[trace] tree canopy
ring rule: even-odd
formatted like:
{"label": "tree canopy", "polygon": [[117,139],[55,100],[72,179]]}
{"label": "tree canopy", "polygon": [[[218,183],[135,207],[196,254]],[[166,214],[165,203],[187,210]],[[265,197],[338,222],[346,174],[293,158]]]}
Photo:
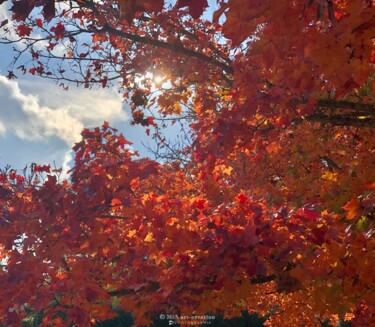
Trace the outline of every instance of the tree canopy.
{"label": "tree canopy", "polygon": [[[132,311],[139,325],[147,324],[161,313],[184,315],[224,314],[226,318],[240,316],[243,310],[271,316],[266,323],[272,326],[315,326],[317,319],[350,319],[355,327],[375,324],[373,256],[375,244],[373,239],[375,198],[374,130],[375,124],[374,93],[374,6],[372,1],[328,0],[263,1],[255,0],[218,0],[211,20],[206,18],[207,0],[152,1],[144,0],[93,1],[12,0],[11,19],[1,22],[2,43],[16,43],[13,69],[9,70],[9,79],[25,72],[53,80],[66,89],[72,84],[85,87],[117,87],[131,107],[133,122],[145,126],[163,151],[160,162],[136,156],[125,137],[106,122],[100,127],[83,130],[81,141],[74,145],[75,159],[69,180],[58,180],[59,171],[47,165],[33,165],[24,173],[4,168],[0,174],[0,254],[3,264],[0,274],[0,322],[14,327],[31,312],[44,312],[44,326],[86,326],[114,317],[116,310]],[[186,141],[178,147],[167,142],[161,131],[168,122],[181,122]]]}

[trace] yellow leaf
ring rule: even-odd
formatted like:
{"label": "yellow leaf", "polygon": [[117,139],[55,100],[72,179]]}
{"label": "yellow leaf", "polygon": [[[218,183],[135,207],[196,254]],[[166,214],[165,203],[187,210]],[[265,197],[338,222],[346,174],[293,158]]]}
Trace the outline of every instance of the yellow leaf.
{"label": "yellow leaf", "polygon": [[146,242],[152,242],[154,240],[153,235],[152,231],[151,233],[150,231],[146,236],[144,240]]}
{"label": "yellow leaf", "polygon": [[128,235],[126,235],[130,238],[131,238],[136,234],[136,230],[129,230]]}
{"label": "yellow leaf", "polygon": [[231,171],[234,169],[230,166],[227,168],[223,169],[223,173],[224,173],[229,176],[231,175]]}
{"label": "yellow leaf", "polygon": [[329,181],[335,182],[337,181],[337,177],[335,173],[328,171],[327,171],[322,175],[322,179]]}
{"label": "yellow leaf", "polygon": [[134,190],[136,190],[139,186],[139,182],[140,178],[138,176],[136,179],[132,179],[130,183],[131,188]]}

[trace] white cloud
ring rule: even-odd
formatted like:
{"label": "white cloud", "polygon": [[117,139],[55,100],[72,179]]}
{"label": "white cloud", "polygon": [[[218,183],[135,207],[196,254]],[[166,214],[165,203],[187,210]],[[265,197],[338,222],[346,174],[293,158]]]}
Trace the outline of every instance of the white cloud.
{"label": "white cloud", "polygon": [[0,166],[9,163],[19,168],[26,163],[35,162],[47,164],[55,160],[58,166],[63,165],[64,171],[68,170],[68,163],[71,158],[68,152],[73,144],[80,139],[80,134],[83,128],[101,125],[104,120],[109,121],[111,125],[128,119],[122,107],[122,100],[120,95],[109,90],[93,90],[73,89],[65,91],[47,81],[38,82],[23,80],[19,82],[8,80],[5,76],[0,76]]}
{"label": "white cloud", "polygon": [[[45,40],[43,35],[37,32],[33,31],[30,36],[33,39],[38,39],[39,41],[34,43],[33,47],[34,51],[46,51],[50,44],[50,41],[46,40]],[[54,56],[62,56],[67,53],[67,49],[66,48],[69,43],[65,41],[60,41],[53,49],[51,52]],[[18,45],[21,49],[25,47],[22,45]]]}
{"label": "white cloud", "polygon": [[63,179],[67,179],[69,176],[68,172],[72,167],[72,163],[74,156],[74,154],[72,150],[69,150],[69,151],[65,153],[62,164],[62,169],[61,178]]}
{"label": "white cloud", "polygon": [[54,110],[58,110],[62,108],[66,109],[70,117],[80,121],[86,127],[91,127],[101,125],[104,120],[114,123],[120,121],[126,121],[128,118],[122,107],[122,99],[121,95],[114,91],[109,89],[101,89],[91,90],[70,86],[69,90],[65,91],[60,87],[45,81],[24,80],[19,83],[22,89],[29,93],[34,92],[38,94],[40,104]]}
{"label": "white cloud", "polygon": [[21,139],[31,141],[42,141],[47,138],[54,136],[59,138],[69,145],[77,141],[79,134],[84,125],[77,119],[71,116],[66,108],[59,108],[54,110],[45,106],[40,105],[38,97],[30,94],[23,94],[19,88],[17,82],[7,80],[4,76],[0,76],[0,95],[1,99],[0,118],[0,122],[5,128],[5,132],[13,133]]}
{"label": "white cloud", "polygon": [[10,12],[8,11],[10,6],[9,3],[9,1],[7,1],[1,5],[0,6],[0,22],[1,22],[7,19],[10,19]]}
{"label": "white cloud", "polygon": [[4,136],[6,132],[6,129],[4,124],[0,121],[0,136]]}
{"label": "white cloud", "polygon": [[[22,139],[33,140],[39,141],[52,136],[59,138],[71,146],[78,139],[83,126],[87,127],[101,125],[105,119],[113,122],[123,121],[128,118],[122,108],[121,96],[116,93],[106,90],[91,90],[73,89],[69,91],[64,91],[55,85],[51,85],[46,82],[22,81],[21,84],[27,92],[25,95],[21,90],[17,82],[8,80],[4,76],[0,76],[0,94],[1,98],[0,119],[0,123],[3,125],[0,131],[6,130],[13,133]],[[30,95],[31,91],[36,95]]]}

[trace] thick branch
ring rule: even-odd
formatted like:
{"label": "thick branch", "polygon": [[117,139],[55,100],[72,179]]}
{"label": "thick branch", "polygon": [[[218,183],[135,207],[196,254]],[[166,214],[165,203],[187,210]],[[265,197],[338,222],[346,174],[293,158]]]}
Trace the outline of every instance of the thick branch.
{"label": "thick branch", "polygon": [[[110,291],[106,292],[112,297],[119,296],[125,296],[131,294],[136,294],[137,292],[146,290],[146,286],[143,286],[137,290],[131,289],[122,289]],[[276,275],[270,275],[266,276],[259,276],[251,279],[250,282],[253,285],[255,285],[267,283],[275,280],[276,279]],[[149,289],[153,292],[154,292],[160,289],[160,287],[159,283],[153,282],[152,283]]]}
{"label": "thick branch", "polygon": [[[190,38],[192,38],[196,41],[199,41],[199,37],[193,33],[189,31],[179,27],[169,22],[167,24],[170,26],[174,28],[184,35]],[[227,57],[216,48],[213,44],[209,44],[208,47],[218,56],[225,61],[226,61],[229,66],[232,64],[232,60]],[[150,17],[148,17],[144,15],[137,19],[144,21],[153,21],[155,22],[156,20]]]}
{"label": "thick branch", "polygon": [[359,102],[341,101],[336,101],[323,99],[319,99],[317,102],[317,112],[302,118],[297,118],[293,120],[294,125],[300,123],[304,120],[331,124],[337,126],[342,126],[365,127],[375,128],[375,108],[374,104],[363,104]]}
{"label": "thick branch", "polygon": [[130,220],[129,217],[116,215],[99,215],[101,216],[97,216],[96,218],[101,219],[109,219],[126,220]]}
{"label": "thick branch", "polygon": [[131,294],[133,294],[133,295],[140,291],[143,291],[147,289],[152,292],[155,292],[160,289],[160,284],[156,282],[149,282],[151,283],[147,286],[149,287],[143,286],[136,290],[134,289],[122,289],[110,291],[107,292],[109,296],[113,297],[118,296],[123,296]]}
{"label": "thick branch", "polygon": [[118,30],[112,27],[107,24],[105,24],[101,30],[97,30],[94,32],[107,32],[113,35],[116,35],[133,41],[158,47],[170,50],[174,52],[183,54],[187,56],[196,58],[202,61],[206,62],[223,69],[228,73],[233,74],[233,68],[225,63],[219,61],[211,57],[206,56],[205,54],[188,49],[182,46],[177,44],[173,44],[158,40],[152,39],[134,34],[132,34]]}
{"label": "thick branch", "polygon": [[363,104],[359,102],[342,101],[338,101],[326,99],[318,99],[317,102],[317,106],[319,107],[335,109],[348,109],[357,110],[362,112],[365,111],[369,113],[375,114],[375,105],[373,104]]}
{"label": "thick branch", "polygon": [[[318,113],[310,115],[305,118],[306,120],[318,122],[331,124],[337,126],[345,126],[362,127],[366,127],[375,128],[375,116],[367,117],[359,117],[351,114],[341,115],[327,115],[323,113]],[[302,119],[298,119],[294,121],[297,122]]]}
{"label": "thick branch", "polygon": [[253,285],[255,285],[267,283],[272,281],[276,279],[276,275],[267,275],[263,276],[259,276],[251,279],[250,282]]}
{"label": "thick branch", "polygon": [[[136,291],[133,289],[119,289],[121,290],[117,290],[109,291],[107,292],[109,296],[114,297],[123,296],[131,294],[136,294]],[[144,289],[143,287],[140,289],[138,290],[142,290]]]}

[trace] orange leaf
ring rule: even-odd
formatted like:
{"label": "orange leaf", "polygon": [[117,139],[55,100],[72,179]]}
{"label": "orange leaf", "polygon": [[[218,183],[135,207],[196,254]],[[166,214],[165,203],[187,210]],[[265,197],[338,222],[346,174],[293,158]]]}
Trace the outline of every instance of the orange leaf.
{"label": "orange leaf", "polygon": [[360,209],[360,202],[358,198],[356,197],[352,197],[352,199],[348,202],[346,204],[343,208],[344,209],[347,211],[347,217],[345,217],[349,220],[352,220],[356,218],[358,218]]}
{"label": "orange leaf", "polygon": [[281,148],[281,147],[277,142],[273,142],[269,144],[266,147],[267,152],[271,154],[272,153],[277,153]]}

